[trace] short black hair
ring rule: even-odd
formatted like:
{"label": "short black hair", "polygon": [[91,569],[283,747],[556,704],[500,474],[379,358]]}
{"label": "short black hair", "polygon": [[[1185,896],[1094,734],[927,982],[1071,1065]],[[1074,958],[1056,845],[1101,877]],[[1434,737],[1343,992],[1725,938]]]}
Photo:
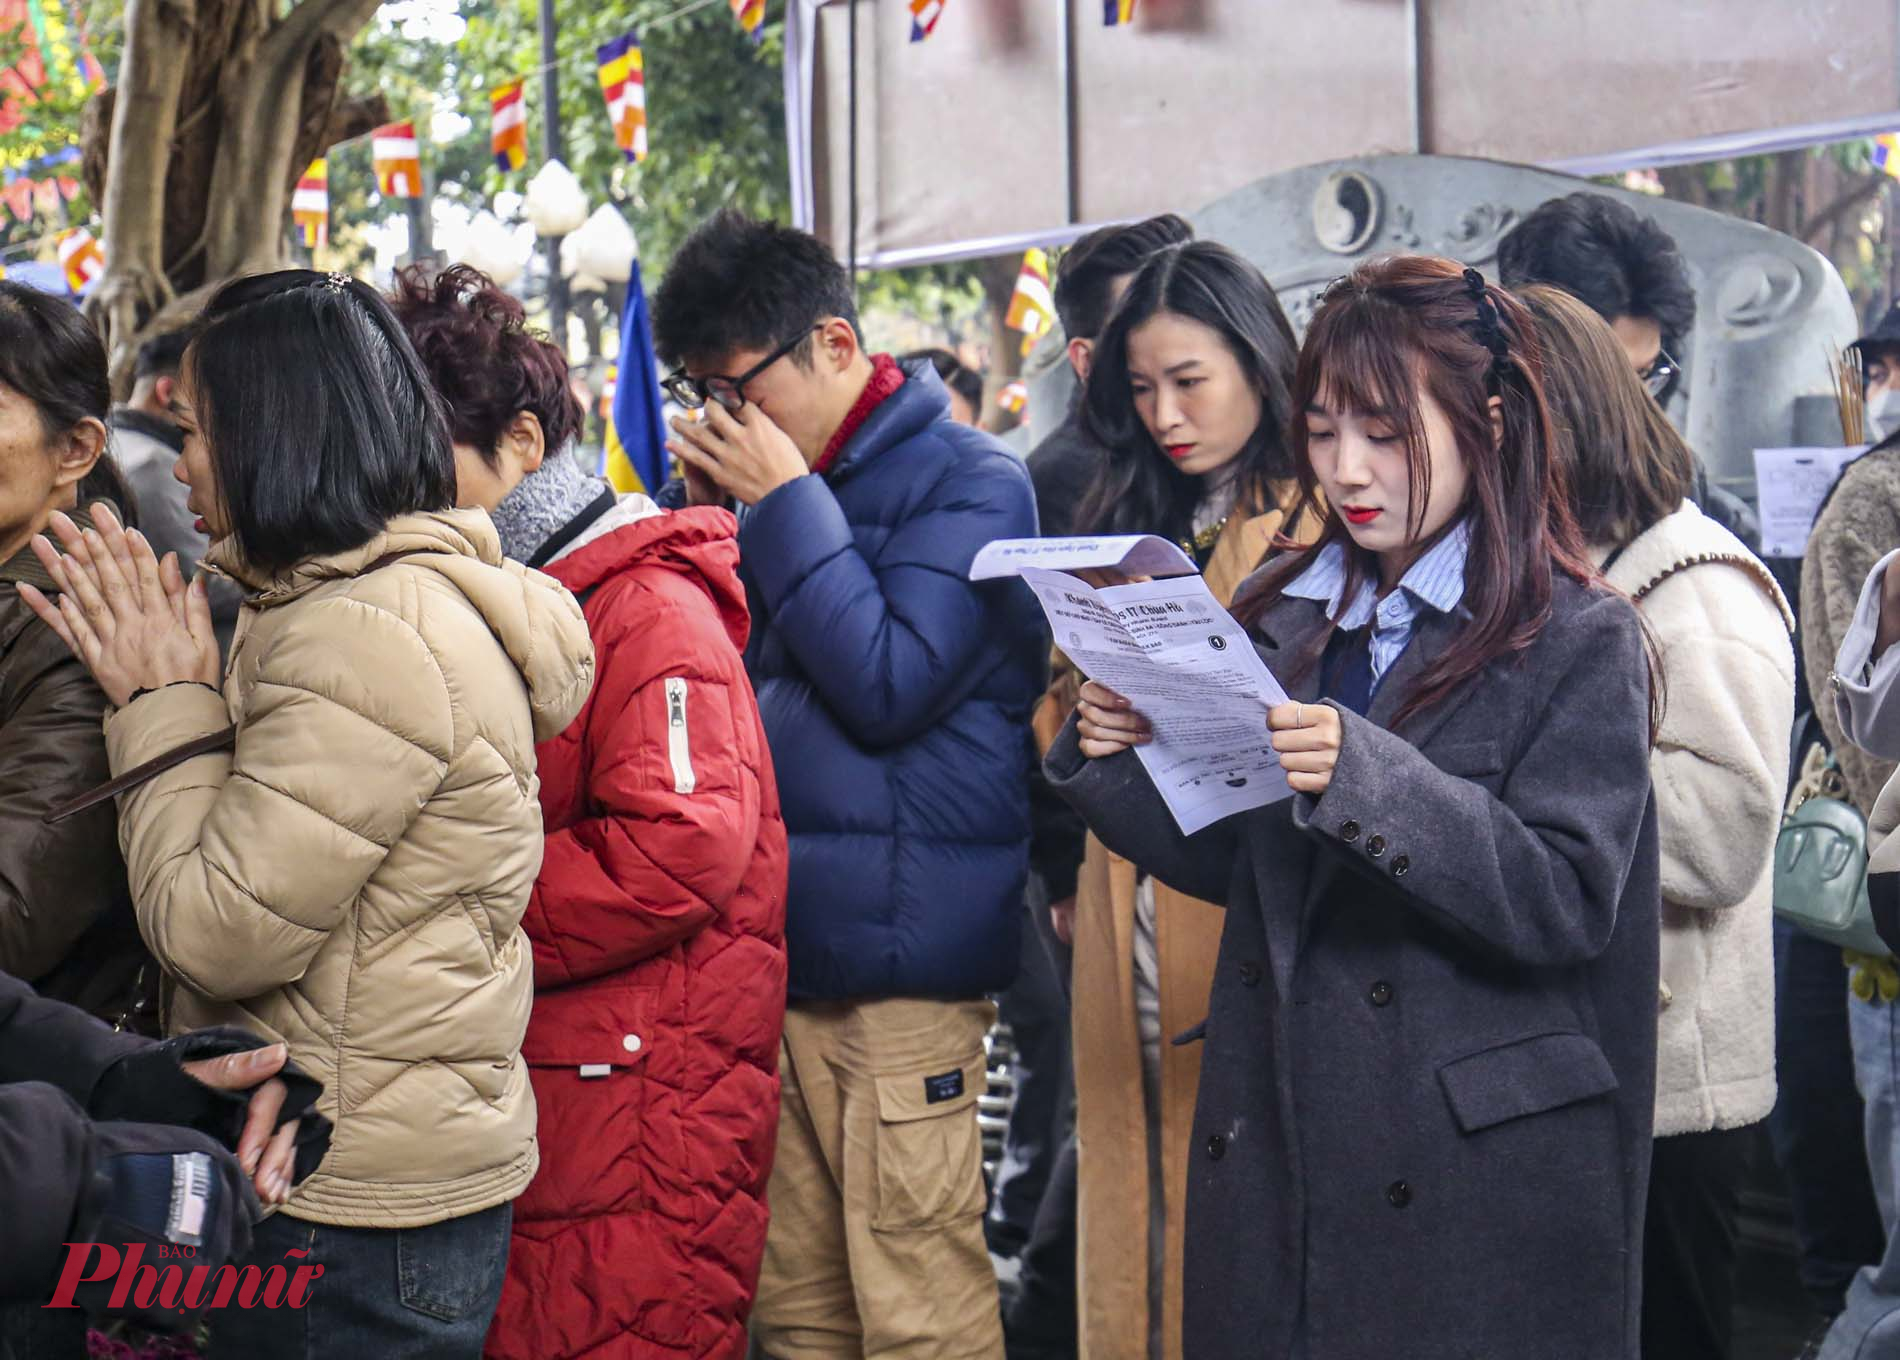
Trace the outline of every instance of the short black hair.
{"label": "short black hair", "polygon": [[933,347],[909,352],[898,357],[903,365],[916,361],[929,361],[946,388],[961,396],[980,413],[983,405],[984,383],[982,375],[966,366],[948,349]]}
{"label": "short black hair", "polygon": [[1116,279],[1133,275],[1158,251],[1195,239],[1193,226],[1176,214],[1163,214],[1132,224],[1103,227],[1077,240],[1060,256],[1053,285],[1053,301],[1066,338],[1096,339],[1106,324],[1110,310],[1110,288]]}
{"label": "short black hair", "polygon": [[176,377],[180,370],[183,356],[191,338],[190,328],[182,328],[159,335],[141,346],[136,357],[134,377],[138,381],[148,377]]}
{"label": "short black hair", "polygon": [[234,280],[214,296],[187,351],[183,368],[217,478],[219,496],[246,561],[267,570],[280,571],[304,559],[360,548],[400,515],[448,509],[456,498],[455,464],[444,412],[426,371],[385,300],[362,282],[305,270],[291,270]]}
{"label": "short black hair", "polygon": [[1685,263],[1673,238],[1659,225],[1621,201],[1597,193],[1579,192],[1544,202],[1501,239],[1498,260],[1501,283],[1512,289],[1535,283],[1551,284],[1581,299],[1608,322],[1624,316],[1652,319],[1659,325],[1665,346],[1683,341],[1693,328],[1697,302]]}
{"label": "short black hair", "polygon": [[[715,361],[738,350],[772,350],[827,317],[840,317],[859,330],[849,273],[827,247],[811,234],[771,222],[757,221],[734,209],[722,209],[694,230],[679,247],[654,298],[652,316],[656,352],[663,362]],[[810,365],[809,333],[791,355],[798,363]]]}
{"label": "short black hair", "polygon": [[[0,383],[32,402],[47,440],[58,440],[87,418],[105,422],[110,412],[111,398],[106,349],[95,327],[69,302],[16,281],[0,280]],[[110,452],[103,452],[77,490],[81,505],[104,499],[116,505],[125,524],[137,527],[136,500]]]}

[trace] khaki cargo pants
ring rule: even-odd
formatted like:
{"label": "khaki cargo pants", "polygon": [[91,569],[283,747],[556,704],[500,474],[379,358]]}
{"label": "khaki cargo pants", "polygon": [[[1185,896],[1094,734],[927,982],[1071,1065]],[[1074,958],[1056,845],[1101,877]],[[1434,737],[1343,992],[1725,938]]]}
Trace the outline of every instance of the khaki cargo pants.
{"label": "khaki cargo pants", "polygon": [[976,1103],[985,1083],[984,1038],[995,1017],[991,1003],[894,999],[848,1003],[795,1003],[788,1009],[781,1052],[782,1116],[769,1192],[770,1224],[752,1328],[757,1347],[773,1360],[841,1360],[845,1357],[888,1357],[906,1360],[995,1360],[1002,1355],[997,1286],[980,1223],[985,1204]]}

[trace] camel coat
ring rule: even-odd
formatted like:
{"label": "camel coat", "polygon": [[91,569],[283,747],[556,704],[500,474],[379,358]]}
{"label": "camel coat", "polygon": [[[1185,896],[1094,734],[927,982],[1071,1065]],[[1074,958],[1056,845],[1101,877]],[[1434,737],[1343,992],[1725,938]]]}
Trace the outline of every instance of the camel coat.
{"label": "camel coat", "polygon": [[[1080,1344],[1083,1360],[1147,1360],[1149,1155],[1134,983],[1136,866],[1090,836],[1077,884],[1072,982],[1073,1044],[1078,1150],[1078,1295]],[[1168,1042],[1204,1021],[1225,919],[1224,908],[1167,888],[1154,883],[1162,1045],[1161,1118],[1165,1244],[1163,1360],[1181,1360],[1183,1223],[1190,1135],[1200,1074],[1202,1044]],[[1284,521],[1281,510],[1230,520],[1203,573],[1210,590],[1224,605],[1262,559]]]}

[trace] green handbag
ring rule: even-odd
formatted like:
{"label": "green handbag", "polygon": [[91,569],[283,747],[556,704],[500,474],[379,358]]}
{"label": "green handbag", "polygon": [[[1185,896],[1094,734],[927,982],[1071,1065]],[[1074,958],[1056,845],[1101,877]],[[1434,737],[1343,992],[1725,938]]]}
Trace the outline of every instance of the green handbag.
{"label": "green handbag", "polygon": [[1881,957],[1891,953],[1876,931],[1868,893],[1867,822],[1858,809],[1837,794],[1844,791],[1833,754],[1822,757],[1818,746],[1810,749],[1776,842],[1773,885],[1775,914],[1807,933],[1842,948]]}

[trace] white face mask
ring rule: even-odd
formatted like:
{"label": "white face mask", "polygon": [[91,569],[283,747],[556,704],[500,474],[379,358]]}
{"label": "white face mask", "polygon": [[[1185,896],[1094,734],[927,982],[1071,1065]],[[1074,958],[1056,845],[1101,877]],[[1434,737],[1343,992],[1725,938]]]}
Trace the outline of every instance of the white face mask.
{"label": "white face mask", "polygon": [[1890,387],[1882,390],[1867,400],[1865,410],[1865,432],[1872,443],[1880,443],[1900,429],[1900,387]]}

